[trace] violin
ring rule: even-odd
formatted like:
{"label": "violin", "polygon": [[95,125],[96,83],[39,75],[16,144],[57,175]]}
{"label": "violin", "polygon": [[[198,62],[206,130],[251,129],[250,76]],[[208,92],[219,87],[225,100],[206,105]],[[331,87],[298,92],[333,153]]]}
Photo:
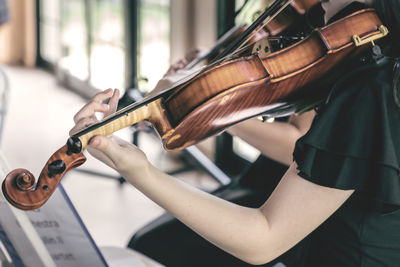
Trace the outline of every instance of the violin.
{"label": "violin", "polygon": [[[264,23],[252,30],[249,35],[244,34],[244,36],[248,36],[244,43],[248,43],[252,44],[267,37],[275,36],[290,29],[294,25],[301,23],[303,17],[307,11],[320,2],[320,0],[296,0],[292,1],[289,1],[288,4],[284,4],[281,11],[277,13],[275,17],[271,18]],[[195,58],[184,67],[188,70],[191,69],[200,63],[205,61],[209,64],[213,62],[223,52],[229,53],[228,46],[249,28],[246,24],[240,26],[235,26],[232,28],[219,38],[214,47],[202,55],[197,58]],[[266,4],[269,8],[272,3]]]}
{"label": "violin", "polygon": [[[164,90],[155,96],[147,97],[143,101],[132,104],[105,118],[100,122],[86,128],[70,137],[65,145],[53,154],[44,167],[36,184],[34,176],[28,170],[18,169],[11,171],[4,180],[2,188],[5,197],[11,204],[20,209],[27,210],[37,209],[47,201],[66,172],[84,163],[86,159],[82,151],[94,135],[107,135],[144,120],[150,121],[158,133],[166,150],[183,149],[220,132],[232,125],[255,116],[268,112],[274,104],[302,91],[302,89],[327,75],[336,68],[343,66],[347,60],[365,51],[374,40],[384,37],[388,32],[373,9],[365,9],[353,13],[324,27],[314,29],[311,34],[291,45],[275,52],[264,54],[259,51],[246,55],[231,55],[203,68],[172,87]],[[261,46],[257,41],[253,46],[257,48]]]}

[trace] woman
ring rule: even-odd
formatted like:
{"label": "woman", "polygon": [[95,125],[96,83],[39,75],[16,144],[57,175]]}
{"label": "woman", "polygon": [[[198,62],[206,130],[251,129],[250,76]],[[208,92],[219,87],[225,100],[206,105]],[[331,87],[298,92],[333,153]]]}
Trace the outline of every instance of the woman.
{"label": "woman", "polygon": [[[310,236],[310,244],[303,262],[298,262],[297,266],[397,266],[400,261],[400,138],[400,107],[398,103],[398,83],[399,67],[391,60],[379,67],[364,68],[336,84],[327,105],[321,108],[308,132],[297,141],[291,165],[270,197],[260,208],[247,208],[225,201],[189,186],[159,171],[147,161],[146,156],[134,146],[117,138],[97,136],[91,139],[88,149],[93,155],[119,172],[133,185],[210,242],[237,257],[252,264],[263,264],[276,258],[306,237]],[[99,94],[75,115],[76,126],[70,132],[74,133],[93,121],[95,111],[109,113],[115,111],[119,91],[108,90]],[[392,56],[398,55],[399,18],[400,0],[374,2],[381,17],[391,32],[390,41],[385,44],[385,54]],[[328,14],[335,14],[350,1],[324,1],[323,6]],[[109,105],[101,104],[110,97]]]}

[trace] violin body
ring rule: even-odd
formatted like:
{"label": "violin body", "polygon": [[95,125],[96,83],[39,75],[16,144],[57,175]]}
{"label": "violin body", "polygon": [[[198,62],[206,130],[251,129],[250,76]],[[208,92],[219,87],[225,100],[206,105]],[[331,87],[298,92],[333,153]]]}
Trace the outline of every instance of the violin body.
{"label": "violin body", "polygon": [[[64,174],[69,170],[82,164],[86,160],[82,152],[94,135],[109,135],[116,131],[144,120],[151,122],[161,138],[166,150],[182,149],[220,132],[231,125],[264,113],[270,109],[272,104],[283,101],[295,94],[306,94],[304,88],[321,79],[356,55],[364,51],[369,45],[355,46],[378,35],[383,36],[381,29],[382,23],[373,9],[364,9],[356,12],[325,27],[316,29],[307,37],[281,50],[268,54],[258,53],[245,56],[237,55],[206,67],[197,74],[176,86],[163,91],[158,95],[146,98],[141,102],[127,107],[72,136],[65,145],[52,156],[46,164],[36,184],[34,176],[28,170],[16,169],[8,174],[2,186],[3,192],[8,201],[18,208],[27,210],[36,209],[45,203],[57,186]],[[259,45],[256,41],[255,46]]]}
{"label": "violin body", "polygon": [[[308,85],[316,81],[352,57],[362,52],[368,45],[356,47],[352,40],[352,36],[356,34],[365,39],[378,32],[378,27],[382,24],[373,9],[367,9],[352,14],[325,27],[316,29],[306,38],[282,50],[261,57],[257,54],[246,57],[241,57],[221,63],[214,67],[201,73],[193,79],[177,88],[172,94],[162,101],[162,105],[164,116],[152,121],[160,135],[167,150],[181,149],[222,131],[227,127],[244,120],[264,113],[269,109],[271,104],[283,101],[287,97]],[[160,118],[163,122],[157,121]]]}

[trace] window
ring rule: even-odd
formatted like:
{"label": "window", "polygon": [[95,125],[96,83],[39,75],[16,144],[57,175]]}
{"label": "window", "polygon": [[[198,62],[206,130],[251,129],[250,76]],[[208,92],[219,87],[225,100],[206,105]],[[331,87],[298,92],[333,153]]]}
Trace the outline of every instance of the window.
{"label": "window", "polygon": [[48,63],[56,69],[60,80],[69,87],[80,90],[84,94],[90,96],[90,88],[105,89],[110,87],[124,89],[125,85],[126,48],[125,35],[125,14],[124,9],[126,0],[38,0],[39,10],[39,52],[41,60]]}
{"label": "window", "polygon": [[[86,96],[91,96],[94,89],[118,88],[122,90],[130,86],[137,86],[137,82],[131,82],[139,80],[139,87],[144,91],[150,91],[168,68],[170,59],[170,0],[37,0],[39,7],[39,54],[42,62],[48,63],[56,70],[57,76],[62,83],[68,87],[78,90]],[[134,45],[128,45],[128,39],[138,43]],[[130,30],[128,21],[135,21]]]}
{"label": "window", "polygon": [[125,52],[125,30],[124,7],[123,0],[94,0],[90,1],[89,9],[91,14],[90,19],[91,31],[89,36],[91,40],[89,49],[90,53],[89,67],[90,73],[90,83],[96,88],[125,88],[125,61],[126,57]]}
{"label": "window", "polygon": [[170,64],[170,19],[169,14],[170,0],[141,0],[139,8],[138,56],[138,66],[139,88],[144,91],[152,90],[168,68]]}
{"label": "window", "polygon": [[60,6],[59,8],[60,0],[41,0],[39,8],[40,8],[39,12],[40,16],[39,23],[39,29],[41,33],[39,43],[41,44],[39,53],[43,59],[51,63],[56,63],[60,55],[60,35],[59,33],[61,21],[60,20]]}
{"label": "window", "polygon": [[88,66],[90,50],[88,49],[89,35],[88,29],[86,22],[85,2],[78,0],[72,0],[68,1],[61,1],[59,6],[63,12],[60,12],[60,42],[61,54],[59,59],[56,63],[60,69],[79,79],[80,80],[85,81],[89,80],[89,64]]}
{"label": "window", "polygon": [[236,4],[237,10],[238,12],[241,7],[243,7],[240,11],[235,18],[235,24],[238,25],[243,25],[245,24],[249,25],[254,21],[255,21],[260,14],[264,11],[265,7],[270,5],[276,0],[267,0],[263,1],[255,0],[236,0]]}

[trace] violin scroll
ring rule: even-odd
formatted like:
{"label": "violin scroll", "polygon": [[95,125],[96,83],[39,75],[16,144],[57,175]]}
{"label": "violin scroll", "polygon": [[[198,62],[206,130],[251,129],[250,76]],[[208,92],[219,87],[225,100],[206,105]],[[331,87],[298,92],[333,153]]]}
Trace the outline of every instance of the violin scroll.
{"label": "violin scroll", "polygon": [[32,210],[41,207],[49,198],[57,187],[62,178],[66,172],[83,164],[86,160],[86,158],[83,154],[79,145],[79,142],[70,138],[67,143],[52,155],[44,167],[35,185],[35,176],[26,169],[15,169],[8,174],[2,184],[2,190],[5,197],[13,206],[23,210]]}
{"label": "violin scroll", "polygon": [[17,169],[13,171],[8,174],[13,177],[15,179],[16,185],[17,188],[22,191],[31,191],[33,188],[35,183],[35,179],[32,173],[25,169]]}

